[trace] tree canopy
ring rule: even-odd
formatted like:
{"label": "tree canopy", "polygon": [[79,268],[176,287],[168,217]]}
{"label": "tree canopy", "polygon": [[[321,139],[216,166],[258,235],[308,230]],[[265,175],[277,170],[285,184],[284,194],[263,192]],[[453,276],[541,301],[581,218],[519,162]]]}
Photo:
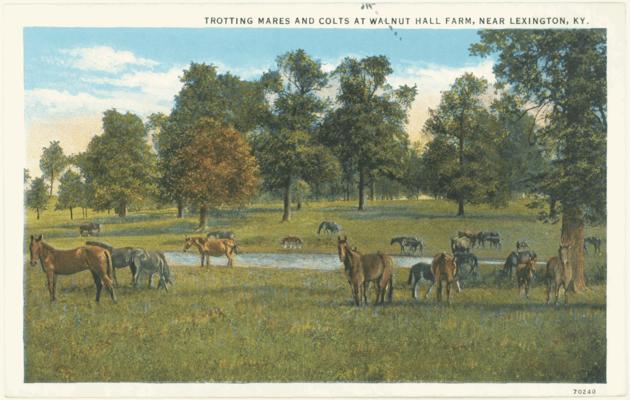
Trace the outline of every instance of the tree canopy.
{"label": "tree canopy", "polygon": [[26,203],[28,207],[36,211],[37,215],[37,219],[40,219],[40,212],[47,209],[47,203],[49,198],[48,193],[48,188],[43,177],[38,177],[33,179],[32,179],[30,188],[26,194]]}
{"label": "tree canopy", "polygon": [[55,178],[59,176],[68,163],[68,159],[65,155],[59,141],[51,141],[48,147],[44,147],[43,150],[39,165],[44,177],[49,179],[49,184],[50,194],[52,197]]}

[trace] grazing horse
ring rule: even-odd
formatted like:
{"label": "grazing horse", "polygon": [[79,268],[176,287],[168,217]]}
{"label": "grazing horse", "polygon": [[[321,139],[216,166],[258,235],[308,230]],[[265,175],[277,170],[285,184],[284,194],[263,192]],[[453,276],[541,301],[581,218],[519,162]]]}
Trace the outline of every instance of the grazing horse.
{"label": "grazing horse", "polygon": [[96,236],[100,235],[100,231],[102,226],[101,224],[92,222],[87,222],[89,223],[84,223],[79,226],[80,237],[81,236],[94,235],[94,231],[96,231]]}
{"label": "grazing horse", "polygon": [[470,252],[471,246],[471,242],[469,238],[465,237],[452,237],[451,240],[451,249],[453,253],[460,252]]}
{"label": "grazing horse", "polygon": [[401,254],[409,255],[413,254],[417,254],[422,255],[424,244],[423,240],[415,236],[401,236],[399,237],[395,237],[390,240],[390,245],[399,244]]}
{"label": "grazing horse", "polygon": [[[401,254],[405,254],[406,250],[405,245],[406,240],[411,237],[402,236],[391,238],[390,245],[398,244],[400,247],[400,252]],[[416,239],[415,236],[414,239]]]}
{"label": "grazing horse", "polygon": [[317,233],[319,235],[322,230],[326,233],[331,234],[329,235],[335,234],[340,232],[342,228],[341,225],[338,224],[333,221],[323,221],[319,226]]}
{"label": "grazing horse", "polygon": [[[430,285],[425,295],[425,299],[429,297],[433,286],[435,282],[434,276],[431,268],[431,264],[422,262],[419,262],[411,267],[409,275],[408,282],[411,286],[411,292],[412,298],[416,299],[419,285],[421,280],[424,280],[430,282]],[[458,292],[461,292],[461,288],[458,278],[456,284]]]}
{"label": "grazing horse", "polygon": [[183,251],[187,251],[191,246],[195,246],[201,254],[201,267],[204,267],[204,261],[207,266],[210,266],[210,256],[220,256],[225,255],[228,260],[227,266],[232,268],[234,256],[236,253],[236,244],[234,240],[230,239],[217,239],[198,237],[185,237],[185,241]]}
{"label": "grazing horse", "polygon": [[485,232],[480,232],[478,235],[478,240],[485,249],[485,242],[489,242],[490,246],[493,247],[500,248],[501,246],[501,240],[500,235],[498,232],[494,231],[483,231]]}
{"label": "grazing horse", "polygon": [[282,239],[281,242],[282,247],[286,249],[297,248],[302,248],[303,244],[303,242],[299,237],[295,236],[287,236]]}
{"label": "grazing horse", "polygon": [[[479,264],[478,259],[475,254],[467,252],[455,252],[454,255],[455,261],[458,267],[462,279],[467,278],[478,278],[479,274]],[[463,268],[468,265],[468,270],[464,274],[465,269]]]}
{"label": "grazing horse", "polygon": [[573,280],[573,272],[571,267],[569,264],[569,245],[561,245],[558,250],[558,255],[550,258],[546,265],[544,278],[547,286],[547,297],[546,301],[549,305],[552,289],[555,294],[555,303],[557,306],[560,288],[560,286],[564,288],[565,305],[568,303],[567,289]]}
{"label": "grazing horse", "polygon": [[584,237],[584,243],[583,247],[585,252],[588,254],[587,244],[591,244],[594,248],[595,254],[601,254],[601,240],[599,237],[595,236]]}
{"label": "grazing horse", "polygon": [[172,284],[170,277],[170,268],[167,263],[164,254],[161,252],[141,251],[143,252],[137,252],[133,257],[133,263],[138,266],[137,272],[134,276],[134,287],[138,287],[139,277],[142,272],[145,272],[149,274],[148,287],[151,288],[152,280],[154,274],[158,273],[159,281],[157,287],[158,291],[162,287],[168,292],[167,284]]}
{"label": "grazing horse", "polygon": [[344,271],[349,282],[352,288],[353,296],[356,305],[359,306],[363,303],[367,304],[367,291],[370,282],[375,282],[377,294],[375,304],[384,304],[384,297],[387,289],[388,302],[392,302],[393,290],[393,274],[394,266],[392,258],[379,252],[375,254],[368,254],[364,255],[350,247],[346,235],[343,240],[338,236],[338,255],[340,260],[344,265]]}
{"label": "grazing horse", "polygon": [[208,238],[221,239],[231,239],[235,240],[236,238],[234,233],[230,231],[215,231],[207,233],[206,237]]}
{"label": "grazing horse", "polygon": [[33,268],[39,260],[43,271],[46,273],[51,303],[56,300],[55,292],[56,288],[57,275],[69,275],[86,270],[90,270],[96,287],[96,301],[99,302],[102,287],[104,284],[111,296],[113,302],[116,302],[116,296],[114,291],[112,278],[113,270],[111,256],[107,250],[96,246],[85,246],[69,250],[62,250],[56,249],[43,241],[43,236],[35,237],[31,235],[29,248],[30,254],[30,264]]}
{"label": "grazing horse", "polygon": [[526,249],[529,249],[529,247],[528,243],[524,240],[518,240],[516,243],[516,250],[519,251]]}
{"label": "grazing horse", "polygon": [[458,238],[468,238],[470,242],[472,248],[474,248],[476,244],[482,233],[483,232],[474,232],[466,230],[467,231],[459,231],[457,232]]}
{"label": "grazing horse", "polygon": [[506,277],[511,280],[512,276],[512,270],[531,261],[533,259],[535,260],[537,257],[536,253],[530,250],[525,250],[523,251],[512,251],[508,256],[504,264],[503,271]]}
{"label": "grazing horse", "polygon": [[[451,287],[454,282],[457,282],[457,275],[458,269],[454,257],[446,254],[447,253],[441,253],[436,255],[435,254],[431,267],[431,271],[434,277],[434,283],[429,288],[425,296],[426,298],[430,293],[431,289],[437,282],[437,300],[442,301],[442,281],[446,279],[446,286],[447,302],[451,302],[450,297]],[[457,284],[458,291],[460,290],[458,282]]]}
{"label": "grazing horse", "polygon": [[133,255],[143,253],[145,249],[130,247],[114,248],[110,245],[106,243],[94,241],[86,241],[86,245],[96,246],[104,248],[110,252],[112,258],[113,274],[113,278],[115,285],[118,285],[116,274],[116,269],[129,267],[131,271],[131,283],[134,284],[134,277],[138,268],[138,266],[133,262]]}
{"label": "grazing horse", "polygon": [[530,258],[530,260],[524,264],[519,265],[516,269],[516,275],[519,292],[520,293],[524,292],[525,298],[528,298],[528,294],[529,286],[535,272],[536,259],[536,255],[534,253],[534,257]]}

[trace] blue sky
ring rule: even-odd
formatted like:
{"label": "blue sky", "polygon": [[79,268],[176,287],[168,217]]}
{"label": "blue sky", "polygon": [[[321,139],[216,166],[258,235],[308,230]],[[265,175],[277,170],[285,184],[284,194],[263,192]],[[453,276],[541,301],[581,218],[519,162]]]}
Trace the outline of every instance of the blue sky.
{"label": "blue sky", "polygon": [[420,137],[420,131],[429,107],[435,107],[439,101],[440,91],[447,89],[456,77],[468,71],[492,80],[492,61],[469,56],[468,47],[479,39],[475,30],[397,30],[398,36],[388,29],[275,29],[247,28],[238,29],[90,28],[36,28],[24,29],[24,63],[25,119],[29,141],[28,155],[31,160],[29,167],[37,172],[36,162],[42,147],[52,140],[60,140],[68,153],[81,151],[94,134],[98,134],[102,111],[114,107],[122,111],[130,111],[144,117],[153,112],[168,112],[181,85],[178,78],[190,62],[202,62],[216,64],[221,72],[230,72],[246,79],[256,79],[263,72],[274,67],[277,55],[300,48],[322,63],[325,70],[330,71],[346,56],[387,55],[394,70],[390,80],[392,85],[409,84],[418,86],[419,95],[411,110],[408,130],[412,140]]}

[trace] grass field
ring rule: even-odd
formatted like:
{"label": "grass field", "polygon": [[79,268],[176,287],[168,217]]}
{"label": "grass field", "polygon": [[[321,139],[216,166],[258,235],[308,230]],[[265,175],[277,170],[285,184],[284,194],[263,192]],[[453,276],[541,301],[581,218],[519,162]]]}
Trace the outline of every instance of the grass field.
{"label": "grass field", "polygon": [[[482,282],[455,293],[453,305],[411,299],[407,282],[408,269],[397,268],[393,303],[384,307],[352,307],[349,287],[341,272],[259,269],[239,265],[234,269],[173,266],[175,284],[170,292],[129,287],[129,271],[119,270],[118,305],[103,297],[100,305],[94,302],[94,288],[89,272],[58,279],[58,302],[50,305],[42,270],[25,266],[25,378],[27,382],[139,381],[144,382],[279,382],[297,381],[408,382],[604,382],[606,374],[606,297],[605,254],[586,256],[589,291],[570,296],[570,306],[544,306],[543,284],[536,283],[529,300],[521,298],[513,286],[494,283],[494,267],[482,265]],[[287,234],[300,235],[305,241],[304,252],[335,252],[335,240],[315,235],[320,220],[331,219],[341,224],[349,238],[364,251],[397,252],[388,239],[398,234],[415,234],[425,238],[428,255],[448,248],[448,239],[459,229],[498,230],[506,243],[502,250],[482,249],[476,253],[481,257],[504,258],[517,239],[526,238],[542,260],[556,252],[560,226],[539,223],[523,201],[511,204],[507,209],[468,206],[466,218],[454,218],[455,205],[440,200],[374,202],[366,212],[356,212],[354,202],[310,203],[288,223],[281,224],[279,204],[259,205],[237,212],[217,212],[211,216],[208,230],[227,229],[235,231],[243,251],[280,252],[279,239]],[[177,220],[171,208],[130,214],[125,220],[99,213],[89,219],[105,223],[101,239],[117,246],[132,245],[161,250],[181,250],[184,235],[193,232],[196,216]],[[39,222],[28,212],[26,239],[32,233],[43,233],[50,244],[65,249],[82,244],[86,238],[77,237],[80,220],[70,221],[67,212],[45,212]],[[587,227],[587,233],[605,237],[605,227]]]}

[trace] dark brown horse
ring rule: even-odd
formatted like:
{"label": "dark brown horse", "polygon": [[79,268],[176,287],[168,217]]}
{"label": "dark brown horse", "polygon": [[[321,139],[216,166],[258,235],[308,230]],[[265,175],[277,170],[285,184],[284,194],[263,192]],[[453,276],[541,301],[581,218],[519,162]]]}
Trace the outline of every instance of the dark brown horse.
{"label": "dark brown horse", "polygon": [[559,295],[560,287],[564,288],[565,305],[568,303],[567,289],[570,285],[573,279],[573,272],[571,266],[569,263],[569,245],[561,245],[558,250],[558,255],[550,258],[546,264],[545,275],[545,279],[547,287],[547,297],[546,301],[549,305],[551,292],[554,291],[555,295],[555,304],[557,304]]}
{"label": "dark brown horse", "polygon": [[442,296],[442,281],[446,280],[446,290],[447,300],[450,304],[450,294],[453,283],[456,283],[459,291],[459,285],[457,281],[457,275],[458,269],[454,257],[443,252],[434,256],[434,258],[431,266],[431,270],[434,277],[434,282],[428,289],[425,298],[428,296],[434,284],[437,284],[437,300],[441,302]]}
{"label": "dark brown horse", "polygon": [[233,261],[236,249],[236,244],[234,240],[230,239],[220,239],[197,237],[185,237],[185,242],[183,251],[187,251],[190,247],[195,246],[201,254],[201,267],[204,267],[204,261],[207,266],[210,266],[210,256],[220,256],[225,255],[228,260],[227,266],[232,268],[234,261]]}
{"label": "dark brown horse", "polygon": [[344,271],[349,282],[352,288],[353,296],[356,305],[359,306],[363,303],[367,304],[367,291],[370,282],[375,282],[377,293],[375,304],[383,304],[386,290],[387,290],[388,302],[392,302],[393,290],[393,272],[394,266],[392,258],[379,252],[375,254],[370,254],[364,255],[350,247],[346,235],[343,240],[338,236],[338,254],[340,261],[344,263]]}
{"label": "dark brown horse", "polygon": [[43,236],[35,237],[31,235],[29,250],[30,250],[30,265],[34,267],[38,260],[41,264],[42,270],[46,273],[51,302],[56,300],[55,294],[57,275],[69,275],[89,269],[92,274],[96,288],[96,301],[100,301],[100,294],[103,284],[106,287],[113,301],[116,302],[116,298],[113,286],[112,274],[113,269],[111,257],[110,253],[105,249],[97,246],[85,246],[69,250],[62,250],[56,249],[43,241]]}

